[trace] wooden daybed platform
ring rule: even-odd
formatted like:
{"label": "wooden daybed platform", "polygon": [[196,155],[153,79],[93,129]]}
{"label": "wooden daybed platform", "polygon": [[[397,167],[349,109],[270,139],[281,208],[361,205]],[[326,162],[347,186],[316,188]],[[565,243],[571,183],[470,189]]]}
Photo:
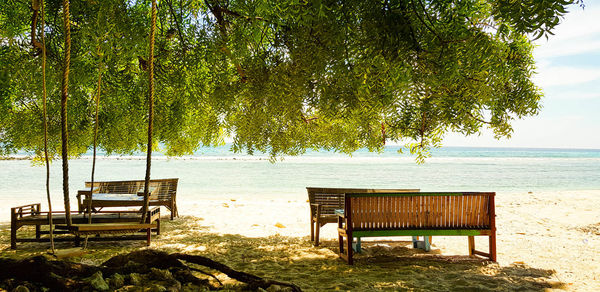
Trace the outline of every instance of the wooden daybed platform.
{"label": "wooden daybed platform", "polygon": [[[145,235],[126,235],[106,237],[91,236],[88,240],[97,241],[128,240],[146,240],[149,244],[150,236],[150,230],[154,230],[158,236],[160,233],[160,208],[156,207],[148,211],[148,222],[140,225],[140,213],[135,210],[129,211],[125,210],[113,211],[99,211],[92,215],[92,225],[88,224],[88,217],[84,214],[80,214],[77,212],[72,212],[71,216],[73,225],[73,230],[81,235],[88,234],[92,235],[96,234],[93,229],[101,230],[98,234],[106,234],[106,230],[112,228],[115,233],[132,233],[131,228],[139,229]],[[48,211],[41,211],[41,204],[37,203],[11,208],[11,249],[16,249],[18,242],[49,242],[50,238],[42,235],[50,234],[48,230],[42,230],[42,227],[49,226]],[[35,238],[18,238],[18,230],[24,226],[35,226]],[[52,212],[53,222],[54,226],[66,225],[65,215],[64,211],[57,211]],[[65,236],[55,237],[54,241],[75,241],[77,244],[81,239],[79,235],[74,236]],[[72,231],[60,230],[55,230],[54,234],[72,234]],[[131,223],[129,229],[125,229],[123,223]]]}

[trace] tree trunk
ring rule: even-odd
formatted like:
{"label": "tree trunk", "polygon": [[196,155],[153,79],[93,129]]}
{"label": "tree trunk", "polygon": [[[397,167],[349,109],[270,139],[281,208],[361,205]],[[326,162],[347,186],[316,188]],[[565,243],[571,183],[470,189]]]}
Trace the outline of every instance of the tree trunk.
{"label": "tree trunk", "polygon": [[71,47],[70,32],[69,0],[63,0],[63,11],[65,34],[65,53],[61,95],[61,120],[62,154],[63,187],[63,192],[66,220],[67,226],[71,227],[70,205],[68,176],[68,139],[67,116],[68,87],[68,83],[70,64],[70,51]]}
{"label": "tree trunk", "polygon": [[152,144],[153,117],[154,113],[153,107],[154,99],[154,45],[155,37],[156,17],[157,11],[156,4],[156,0],[152,0],[151,25],[149,51],[149,87],[148,102],[149,106],[148,121],[148,135],[147,146],[146,169],[144,187],[144,201],[142,211],[142,216],[141,223],[145,223],[149,205],[149,186],[151,166]]}

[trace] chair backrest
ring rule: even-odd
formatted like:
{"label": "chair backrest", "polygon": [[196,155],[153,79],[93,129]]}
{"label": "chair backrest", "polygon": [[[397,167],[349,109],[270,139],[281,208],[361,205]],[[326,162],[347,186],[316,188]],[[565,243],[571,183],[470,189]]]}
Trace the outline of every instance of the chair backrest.
{"label": "chair backrest", "polygon": [[[131,180],[127,181],[102,181],[94,182],[94,193],[130,194],[138,194],[144,191],[144,180]],[[151,197],[152,200],[170,200],[175,195],[177,190],[178,178],[171,178],[169,179],[153,179],[149,181],[149,187],[152,192]],[[86,182],[85,184],[86,188],[91,188],[91,182]]]}
{"label": "chair backrest", "polygon": [[306,187],[307,190],[310,204],[321,204],[321,215],[334,215],[335,210],[340,209],[344,209],[344,195],[347,193],[390,193],[419,192],[419,189],[371,189],[349,188],[330,188],[310,187]]}
{"label": "chair backrest", "polygon": [[347,193],[345,200],[345,213],[352,225],[352,229],[357,230],[423,229],[490,229],[494,215],[494,199],[495,193],[471,192],[454,193],[442,192],[415,192],[413,193]]}

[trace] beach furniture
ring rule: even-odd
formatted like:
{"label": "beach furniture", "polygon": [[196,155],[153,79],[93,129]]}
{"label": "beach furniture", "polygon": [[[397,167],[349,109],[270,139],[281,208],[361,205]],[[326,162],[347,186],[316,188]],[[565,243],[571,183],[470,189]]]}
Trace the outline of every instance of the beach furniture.
{"label": "beach furniture", "polygon": [[315,246],[319,246],[319,238],[320,228],[326,224],[337,222],[337,216],[334,212],[339,209],[344,209],[344,193],[381,193],[414,192],[419,192],[419,189],[370,189],[348,188],[333,188],[307,187],[310,207],[311,240],[313,241]]}
{"label": "beach furniture", "polygon": [[[143,200],[144,180],[128,180],[126,181],[102,181],[94,182],[93,187],[92,211],[98,211],[105,207],[118,207],[143,206]],[[170,212],[170,216],[171,220],[178,215],[176,200],[176,195],[178,182],[178,178],[171,178],[167,179],[153,179],[149,181],[150,202],[150,206],[165,206]],[[86,190],[79,190],[77,194],[78,209],[80,213],[85,213],[89,203],[88,201],[91,194],[90,190],[92,186],[90,182],[85,182]]]}
{"label": "beach furniture", "polygon": [[[92,224],[87,224],[89,218],[84,214],[78,214],[78,212],[72,212],[71,217],[73,222],[71,231],[62,226],[66,224],[65,211],[56,211],[52,212],[53,222],[57,228],[61,226],[63,230],[55,230],[54,234],[73,234],[76,236],[55,237],[54,241],[74,241],[78,244],[82,235],[119,234],[128,234],[141,232],[145,232],[145,235],[130,235],[114,237],[88,237],[92,241],[133,240],[146,240],[148,245],[150,242],[150,234],[151,230],[155,230],[157,235],[160,234],[160,208],[156,207],[149,210],[146,223],[140,224],[140,214],[137,210],[100,211],[92,217]],[[50,238],[43,237],[41,236],[50,232],[42,229],[49,225],[48,211],[41,211],[41,204],[37,203],[11,208],[11,249],[17,249],[17,242],[49,242]],[[24,226],[35,226],[35,237],[31,238],[18,237],[18,230]]]}
{"label": "beach furniture", "polygon": [[[469,256],[482,256],[496,262],[496,238],[494,192],[460,192],[456,193],[442,192],[384,193],[346,193],[344,197],[344,204],[343,211],[338,211],[338,232],[340,257],[353,265],[353,237],[357,238],[357,250],[360,250],[360,237],[413,236],[468,236]],[[489,236],[489,253],[475,250],[475,241],[474,236]]]}

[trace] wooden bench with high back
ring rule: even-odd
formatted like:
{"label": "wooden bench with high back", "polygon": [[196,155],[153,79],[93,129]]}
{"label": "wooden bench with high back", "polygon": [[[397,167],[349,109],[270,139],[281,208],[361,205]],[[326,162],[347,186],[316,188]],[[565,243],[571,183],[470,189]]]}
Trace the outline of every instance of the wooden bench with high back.
{"label": "wooden bench with high back", "polygon": [[307,187],[310,207],[311,240],[313,241],[315,246],[319,246],[319,239],[320,227],[321,227],[328,223],[337,223],[337,218],[335,210],[344,209],[344,193],[386,193],[409,192],[419,192],[419,189],[371,189],[349,188],[331,188]]}
{"label": "wooden bench with high back", "polygon": [[[352,244],[353,238],[370,237],[401,236],[468,236],[469,256],[479,255],[496,262],[496,238],[494,192],[464,192],[460,193],[438,192],[416,192],[414,193],[346,193],[344,201],[345,205],[343,213],[338,213],[338,229],[340,256],[350,264],[353,264],[353,251]],[[475,250],[475,241],[474,236],[489,236],[489,253]]]}
{"label": "wooden bench with high back", "polygon": [[[119,207],[142,206],[143,202],[144,180],[129,180],[127,181],[102,181],[94,182],[92,206],[92,210],[96,211],[105,207]],[[178,215],[176,200],[176,196],[178,181],[177,177],[169,179],[150,179],[149,186],[150,197],[149,206],[164,206],[171,212],[170,216],[171,220]],[[85,182],[86,190],[79,190],[77,194],[78,207],[79,213],[84,213],[88,206],[88,201],[90,197],[90,192],[91,182]],[[129,194],[129,197],[124,196]]]}

